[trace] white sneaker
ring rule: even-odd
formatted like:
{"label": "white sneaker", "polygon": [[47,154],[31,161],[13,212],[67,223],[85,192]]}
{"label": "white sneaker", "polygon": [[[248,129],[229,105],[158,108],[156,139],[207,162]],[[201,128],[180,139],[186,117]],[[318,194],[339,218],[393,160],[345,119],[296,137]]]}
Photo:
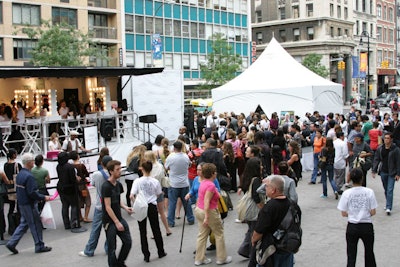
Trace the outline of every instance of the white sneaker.
{"label": "white sneaker", "polygon": [[235,223],[242,223],[242,221],[238,219],[235,219]]}
{"label": "white sneaker", "polygon": [[386,209],[386,213],[389,217],[391,214],[391,210],[390,209]]}
{"label": "white sneaker", "polygon": [[195,261],[194,265],[195,264],[197,266],[209,264],[213,261],[209,258],[204,259],[206,260],[200,261]]}
{"label": "white sneaker", "polygon": [[227,256],[227,258],[223,261],[218,261],[218,260],[216,261],[217,265],[219,265],[228,264],[232,262],[232,258],[231,256]]}
{"label": "white sneaker", "polygon": [[77,254],[80,256],[84,257],[88,257],[89,256],[85,254],[84,251],[81,251]]}

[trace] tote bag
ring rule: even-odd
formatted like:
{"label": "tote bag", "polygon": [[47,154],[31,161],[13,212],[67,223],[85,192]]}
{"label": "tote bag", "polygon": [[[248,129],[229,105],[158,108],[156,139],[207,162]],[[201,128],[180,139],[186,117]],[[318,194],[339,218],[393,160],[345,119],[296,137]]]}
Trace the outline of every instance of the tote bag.
{"label": "tote bag", "polygon": [[44,228],[52,229],[56,229],[56,225],[54,217],[51,206],[49,202],[46,202],[40,215],[41,221]]}
{"label": "tote bag", "polygon": [[135,199],[134,203],[133,204],[133,210],[132,217],[138,221],[140,221],[139,222],[143,220],[147,217],[148,205],[147,200],[140,189],[139,188],[139,192]]}

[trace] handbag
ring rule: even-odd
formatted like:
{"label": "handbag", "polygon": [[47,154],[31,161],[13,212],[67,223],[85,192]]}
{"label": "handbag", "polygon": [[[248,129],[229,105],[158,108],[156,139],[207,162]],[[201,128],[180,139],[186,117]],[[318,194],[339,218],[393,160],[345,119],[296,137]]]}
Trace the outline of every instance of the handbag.
{"label": "handbag", "polygon": [[15,212],[11,213],[9,213],[7,217],[8,219],[8,225],[9,223],[8,231],[9,235],[13,235],[13,234],[20,223],[20,219],[21,215],[19,213]]}
{"label": "handbag", "polygon": [[323,151],[321,151],[321,153],[318,157],[319,159],[318,163],[318,167],[319,169],[323,169],[326,168],[327,163],[326,160],[327,162],[327,157],[323,155]]}
{"label": "handbag", "polygon": [[56,225],[53,212],[51,206],[49,202],[46,202],[44,206],[40,215],[40,217],[42,224],[44,228],[52,229],[56,229]]}
{"label": "handbag", "polygon": [[136,197],[132,207],[133,210],[132,217],[138,221],[142,221],[147,217],[148,205],[147,199],[145,197],[142,192],[143,191],[139,189],[139,192]]}
{"label": "handbag", "polygon": [[8,186],[8,199],[11,201],[15,201],[17,200],[16,187],[16,178],[19,172],[18,164],[16,163],[14,163],[14,167],[13,182],[12,184]]}
{"label": "handbag", "polygon": [[249,189],[244,195],[238,202],[237,207],[238,219],[242,221],[246,220],[247,221],[256,221],[258,216],[259,210],[259,209],[257,205],[254,201],[251,196],[251,191],[252,185],[254,181],[258,177],[253,177],[249,187]]}
{"label": "handbag", "polygon": [[223,194],[219,194],[218,206],[218,210],[220,214],[222,219],[226,218],[228,214],[228,208],[224,198],[222,195]]}

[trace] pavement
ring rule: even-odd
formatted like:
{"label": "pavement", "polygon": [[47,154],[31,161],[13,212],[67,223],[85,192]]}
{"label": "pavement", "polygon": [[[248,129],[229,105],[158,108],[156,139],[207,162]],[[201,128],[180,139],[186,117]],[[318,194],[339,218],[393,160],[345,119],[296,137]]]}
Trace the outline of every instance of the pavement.
{"label": "pavement", "polygon": [[[308,185],[312,172],[303,172],[303,178],[297,188],[299,196],[299,204],[302,210],[303,243],[299,251],[295,256],[295,267],[346,266],[346,246],[345,233],[347,221],[336,208],[338,200],[335,200],[332,190],[328,186],[328,198],[323,200],[319,197],[322,192],[322,184]],[[105,237],[102,231],[99,244],[94,257],[82,257],[77,254],[82,251],[89,237],[91,224],[83,224],[89,231],[82,233],[73,233],[63,229],[60,199],[51,202],[57,225],[57,230],[45,229],[44,234],[44,242],[53,249],[50,253],[35,254],[33,241],[29,231],[23,238],[17,247],[19,254],[13,256],[4,246],[0,246],[0,258],[1,266],[103,266],[107,266],[107,257],[103,249]],[[171,229],[173,233],[170,237],[165,237],[165,229],[161,226],[165,249],[168,255],[158,260],[155,244],[149,237],[153,234],[148,233],[151,255],[149,263],[144,263],[141,251],[138,224],[133,218],[123,213],[124,218],[128,221],[133,241],[133,245],[128,258],[126,262],[127,266],[194,266],[194,254],[197,232],[197,225],[185,225],[182,252],[179,252],[183,219],[176,220],[175,227]],[[375,254],[378,267],[389,267],[398,266],[400,259],[396,240],[400,240],[400,233],[398,229],[400,216],[400,193],[395,188],[394,199],[394,208],[391,216],[387,216],[383,209],[385,204],[382,185],[379,177],[372,179],[369,173],[368,178],[368,186],[374,190],[379,204],[377,215],[373,217],[375,232]],[[228,255],[232,255],[234,261],[228,266],[247,266],[248,261],[236,253],[247,229],[247,224],[235,223],[236,213],[233,209],[225,220],[225,239]],[[364,266],[364,249],[360,240],[357,261],[357,266]],[[207,266],[216,266],[215,250],[206,254],[213,262]],[[238,194],[230,194],[234,205],[239,199]],[[95,192],[92,188],[90,194],[94,197]],[[10,237],[6,233],[6,238]]]}

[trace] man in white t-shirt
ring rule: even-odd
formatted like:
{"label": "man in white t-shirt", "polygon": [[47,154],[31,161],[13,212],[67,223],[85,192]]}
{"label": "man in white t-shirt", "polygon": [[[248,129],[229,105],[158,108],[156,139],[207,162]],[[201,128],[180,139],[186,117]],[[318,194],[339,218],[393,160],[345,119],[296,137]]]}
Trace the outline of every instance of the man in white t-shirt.
{"label": "man in white t-shirt", "polygon": [[337,138],[333,143],[335,150],[334,168],[335,180],[337,186],[338,192],[340,195],[344,192],[340,189],[343,187],[345,179],[346,168],[346,164],[348,156],[349,156],[348,149],[347,141],[345,137],[343,132],[338,132],[336,135]]}
{"label": "man in white t-shirt", "polygon": [[79,132],[75,131],[70,131],[70,137],[65,139],[62,146],[62,150],[67,152],[76,151],[80,153],[81,152],[90,152],[90,150],[85,149],[78,138]]}

